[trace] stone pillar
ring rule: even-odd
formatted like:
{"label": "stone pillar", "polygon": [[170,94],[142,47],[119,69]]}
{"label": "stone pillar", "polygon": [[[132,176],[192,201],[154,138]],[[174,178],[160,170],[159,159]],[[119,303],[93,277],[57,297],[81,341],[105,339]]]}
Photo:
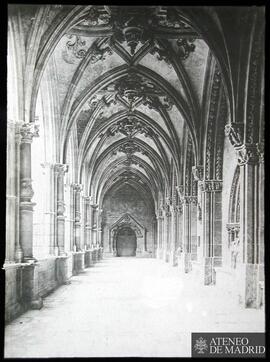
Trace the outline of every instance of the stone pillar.
{"label": "stone pillar", "polygon": [[264,182],[264,170],[262,153],[259,153],[257,145],[251,144],[245,144],[238,148],[238,162],[240,166],[240,244],[243,248],[243,257],[242,261],[246,267],[242,267],[244,273],[243,277],[245,282],[244,301],[245,306],[249,308],[257,308],[261,306],[262,302],[261,284],[264,282],[264,272],[263,259],[264,251],[262,234],[264,225],[263,212],[263,192],[260,188]]}
{"label": "stone pillar", "polygon": [[184,269],[185,273],[189,273],[192,269],[191,256],[191,225],[190,208],[190,204],[191,204],[189,196],[183,196],[182,198],[183,210],[183,242],[184,262]]}
{"label": "stone pillar", "polygon": [[84,264],[84,249],[82,244],[83,242],[81,236],[81,214],[80,210],[81,202],[81,197],[82,185],[80,184],[73,184],[73,188],[75,192],[75,213],[74,234],[74,240],[76,247],[76,252],[73,253],[74,262],[73,265],[73,273],[76,274],[84,269],[85,265]]}
{"label": "stone pillar", "polygon": [[218,180],[207,180],[198,182],[201,191],[202,213],[203,233],[202,237],[204,261],[204,285],[214,285],[216,282],[216,273],[215,268],[222,266],[222,195],[222,181]]}
{"label": "stone pillar", "polygon": [[169,227],[169,219],[171,215],[169,210],[168,207],[169,206],[166,206],[164,211],[163,232],[163,260],[168,262],[168,249],[169,239],[168,241],[169,235],[168,231]]}
{"label": "stone pillar", "polygon": [[65,255],[65,218],[64,214],[65,210],[64,193],[64,178],[65,172],[69,171],[68,170],[68,166],[64,164],[55,164],[54,169],[57,176],[57,208],[56,223],[57,231],[56,235],[57,237],[57,241],[58,255]]}
{"label": "stone pillar", "polygon": [[264,203],[264,149],[263,144],[245,143],[245,138],[248,132],[244,132],[244,123],[232,123],[225,126],[225,133],[228,137],[236,152],[240,169],[240,230],[239,232],[241,253],[239,262],[238,283],[239,287],[238,290],[242,289],[239,294],[240,299],[247,308],[258,308],[263,304],[264,294],[263,288],[264,280]]}
{"label": "stone pillar", "polygon": [[[23,260],[23,250],[21,246],[20,233],[20,225],[18,221],[20,218],[20,197],[19,193],[20,185],[21,180],[19,178],[19,181],[16,174],[16,178],[14,174],[16,182],[17,180],[15,188],[17,192],[16,202],[15,217],[16,217],[14,221],[16,220],[15,225],[14,223],[15,241],[15,261],[20,264]],[[15,159],[18,170],[19,172],[20,167],[19,163],[20,157],[20,143],[21,141],[20,126],[17,125],[16,129],[15,144]],[[6,240],[8,240],[8,236],[6,234]],[[7,214],[8,214],[8,209],[6,210]]]}
{"label": "stone pillar", "polygon": [[90,249],[91,241],[91,226],[90,203],[90,197],[86,197],[88,196],[84,197],[85,218],[85,227],[84,240],[84,244],[86,247],[86,249]]}
{"label": "stone pillar", "polygon": [[21,134],[20,155],[20,215],[19,219],[20,223],[20,244],[22,248],[24,261],[33,260],[33,207],[35,204],[31,202],[31,200],[34,194],[32,187],[31,172],[31,144],[34,137],[38,137],[38,127],[32,123],[31,123],[21,125],[20,134]]}
{"label": "stone pillar", "polygon": [[98,206],[97,204],[93,204],[91,205],[92,211],[92,244],[95,248],[97,245],[97,210]]}
{"label": "stone pillar", "polygon": [[82,188],[81,184],[73,184],[73,188],[75,192],[75,214],[74,233],[74,239],[76,247],[76,251],[80,251],[82,250],[81,239],[81,214],[80,210],[81,198],[81,194]]}
{"label": "stone pillar", "polygon": [[170,248],[170,263],[172,266],[176,266],[177,264],[176,254],[177,236],[177,212],[176,205],[171,205],[171,236],[170,241],[171,239]]}

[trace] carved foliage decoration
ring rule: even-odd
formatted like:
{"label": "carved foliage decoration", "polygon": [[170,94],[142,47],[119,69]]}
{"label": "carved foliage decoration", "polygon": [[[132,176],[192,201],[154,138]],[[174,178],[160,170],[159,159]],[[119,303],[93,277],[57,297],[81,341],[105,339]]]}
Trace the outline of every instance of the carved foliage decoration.
{"label": "carved foliage decoration", "polygon": [[195,44],[193,44],[195,40],[196,39],[190,38],[191,39],[183,38],[179,38],[177,41],[177,45],[179,49],[179,51],[178,53],[180,57],[180,59],[185,60],[189,57],[190,53],[194,52],[195,50]]}
{"label": "carved foliage decoration", "polygon": [[20,129],[21,141],[21,143],[31,143],[33,139],[33,137],[39,137],[39,126],[33,123],[23,123]]}
{"label": "carved foliage decoration", "polygon": [[208,116],[207,135],[206,145],[205,164],[205,178],[210,179],[212,175],[213,170],[214,154],[215,134],[216,128],[216,124],[218,105],[219,98],[220,94],[221,82],[221,73],[217,66],[216,66],[214,74],[211,92],[210,99],[210,103]]}
{"label": "carved foliage decoration", "polygon": [[[75,63],[76,59],[81,59],[85,57],[87,53],[88,49],[86,47],[86,41],[82,40],[81,36],[72,34],[66,34],[67,38],[69,39],[66,43],[66,48],[62,52],[62,56],[66,63],[73,64]],[[93,64],[99,61],[105,60],[107,55],[111,55],[113,50],[108,46],[103,47],[99,46],[94,42],[91,47],[89,51],[90,53],[89,58],[90,56],[90,63]]]}
{"label": "carved foliage decoration", "polygon": [[148,136],[153,137],[154,133],[151,128],[145,125],[140,121],[130,115],[129,115],[124,119],[119,121],[114,125],[109,128],[106,133],[107,136],[113,136],[117,133],[120,133],[124,135],[129,138],[133,138],[137,133],[144,134],[147,138]]}
{"label": "carved foliage decoration", "polygon": [[151,81],[141,75],[136,74],[135,72],[131,70],[128,75],[114,82],[106,87],[106,91],[110,92],[115,94],[129,104],[129,108],[132,109],[134,102],[141,101],[145,105],[146,105],[150,108],[156,109],[163,108],[168,110],[172,109],[173,103],[172,99],[169,98],[167,94],[162,91]]}

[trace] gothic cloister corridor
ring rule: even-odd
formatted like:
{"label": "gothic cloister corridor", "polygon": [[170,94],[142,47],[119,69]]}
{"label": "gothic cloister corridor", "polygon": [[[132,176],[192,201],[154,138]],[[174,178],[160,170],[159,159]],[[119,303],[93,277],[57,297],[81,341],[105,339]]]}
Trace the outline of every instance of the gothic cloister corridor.
{"label": "gothic cloister corridor", "polygon": [[225,290],[223,284],[205,288],[200,283],[195,270],[193,274],[183,274],[180,279],[180,268],[173,268],[157,259],[150,259],[122,257],[120,258],[107,258],[101,261],[92,268],[88,268],[82,273],[72,278],[71,284],[62,286],[44,299],[43,309],[29,311],[9,324],[6,329],[5,346],[6,357],[111,357],[119,356],[191,357],[190,331],[195,332],[264,332],[264,315],[262,310],[238,308],[237,301]]}
{"label": "gothic cloister corridor", "polygon": [[190,340],[192,332],[264,332],[265,292],[264,192],[265,188],[264,163],[264,40],[264,7],[79,5],[57,4],[8,4],[7,57],[6,241],[2,269],[5,280],[5,352],[7,356],[86,356],[189,356],[192,343],[200,352],[205,346],[203,340],[193,344]]}

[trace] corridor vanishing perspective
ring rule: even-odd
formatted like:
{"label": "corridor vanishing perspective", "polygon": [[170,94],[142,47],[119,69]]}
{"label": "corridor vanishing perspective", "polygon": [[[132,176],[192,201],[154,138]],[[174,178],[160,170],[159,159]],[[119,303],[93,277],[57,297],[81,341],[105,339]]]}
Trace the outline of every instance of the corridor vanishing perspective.
{"label": "corridor vanishing perspective", "polygon": [[263,7],[150,6],[44,5],[13,4],[8,6],[8,77],[6,218],[5,291],[5,357],[40,357],[191,356],[191,332],[264,332],[264,44],[265,24]]}

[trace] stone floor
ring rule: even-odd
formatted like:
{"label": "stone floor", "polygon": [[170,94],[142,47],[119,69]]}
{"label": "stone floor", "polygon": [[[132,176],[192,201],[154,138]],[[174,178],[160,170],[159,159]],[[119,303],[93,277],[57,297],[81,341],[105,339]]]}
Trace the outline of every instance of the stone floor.
{"label": "stone floor", "polygon": [[191,332],[264,332],[264,314],[263,310],[240,309],[230,294],[220,286],[202,286],[198,281],[194,271],[189,275],[182,275],[179,270],[157,259],[112,258],[103,260],[93,268],[87,269],[81,274],[72,278],[72,284],[62,286],[44,300],[44,307],[40,310],[31,310],[7,325],[5,333],[5,357],[57,357],[142,356],[179,356],[186,357],[191,355]]}

